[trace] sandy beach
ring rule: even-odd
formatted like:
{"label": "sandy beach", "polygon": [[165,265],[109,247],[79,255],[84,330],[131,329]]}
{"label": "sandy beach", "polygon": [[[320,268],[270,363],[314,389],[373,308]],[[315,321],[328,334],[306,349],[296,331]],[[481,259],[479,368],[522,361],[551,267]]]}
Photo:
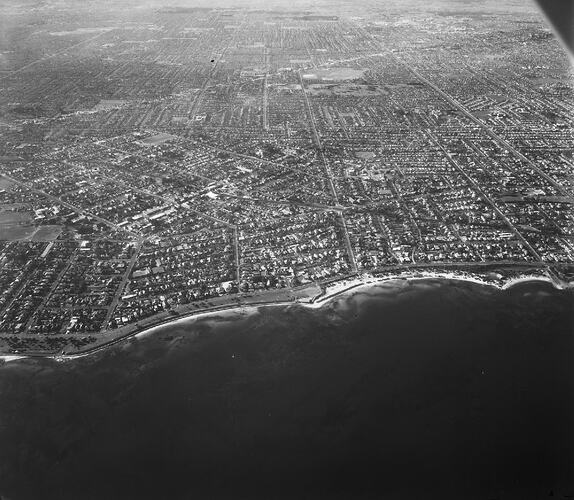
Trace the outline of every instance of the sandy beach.
{"label": "sandy beach", "polygon": [[[119,343],[133,338],[142,339],[166,328],[190,323],[201,319],[218,317],[225,318],[230,318],[239,314],[249,314],[261,307],[283,307],[297,305],[301,307],[312,309],[320,309],[338,297],[360,292],[367,288],[377,286],[386,285],[390,292],[403,287],[405,283],[411,283],[437,280],[455,282],[463,282],[492,288],[500,290],[507,290],[517,285],[532,282],[543,282],[548,283],[561,290],[572,288],[572,283],[558,283],[549,277],[537,275],[527,275],[509,279],[501,284],[470,273],[454,272],[436,272],[414,273],[403,272],[382,277],[367,274],[335,282],[326,286],[324,293],[308,299],[299,299],[294,301],[260,302],[249,304],[232,304],[212,310],[185,313],[180,316],[143,329],[139,331],[135,331],[83,352],[71,354],[60,354],[41,356],[60,362],[83,358],[94,354]],[[25,355],[0,355],[0,360],[7,363],[30,357]]]}
{"label": "sandy beach", "polygon": [[[287,489],[295,473],[336,490],[349,487],[343,498],[354,498],[355,485],[380,480],[397,487],[415,475],[427,489],[440,490],[456,476],[454,498],[496,498],[496,492],[513,486],[517,477],[530,490],[538,485],[561,492],[559,481],[569,477],[569,448],[565,448],[572,419],[572,293],[559,291],[538,280],[515,280],[516,289],[506,291],[469,280],[435,277],[368,277],[336,284],[316,303],[289,301],[267,304],[275,308],[253,305],[201,312],[135,333],[131,339],[89,354],[51,359],[24,359],[1,366],[0,393],[4,413],[0,433],[0,454],[6,464],[0,493],[10,498],[42,498],[81,498],[86,487],[97,493],[90,498],[169,498],[210,497],[219,484],[229,484],[231,499],[238,489],[267,481],[270,493],[279,481]],[[27,496],[13,493],[28,485],[31,474],[36,474],[38,489]],[[148,495],[152,477],[172,489]],[[468,486],[488,490],[480,497],[465,496]],[[341,483],[333,486],[333,477],[341,478]],[[475,462],[486,464],[477,472]]]}

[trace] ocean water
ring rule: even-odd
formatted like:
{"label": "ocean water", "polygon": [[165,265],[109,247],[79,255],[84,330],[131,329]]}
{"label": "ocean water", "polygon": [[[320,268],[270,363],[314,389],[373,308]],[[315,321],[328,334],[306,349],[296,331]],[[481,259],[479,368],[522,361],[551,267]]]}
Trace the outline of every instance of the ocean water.
{"label": "ocean water", "polygon": [[170,326],[88,357],[65,362],[25,359],[0,366],[0,496],[13,500],[34,499],[374,498],[541,499],[574,496],[574,294],[543,283],[523,284],[504,291],[464,282],[430,280],[366,286],[314,310],[302,306],[268,307],[217,315]]}

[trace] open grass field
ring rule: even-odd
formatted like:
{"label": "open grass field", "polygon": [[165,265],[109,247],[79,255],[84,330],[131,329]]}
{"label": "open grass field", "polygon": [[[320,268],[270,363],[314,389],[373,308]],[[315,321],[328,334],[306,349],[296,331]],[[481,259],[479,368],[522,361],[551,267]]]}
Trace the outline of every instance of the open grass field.
{"label": "open grass field", "polygon": [[58,225],[46,225],[44,226],[40,226],[36,228],[36,231],[31,238],[32,241],[40,241],[45,242],[52,241],[56,240],[62,231],[62,227]]}
{"label": "open grass field", "polygon": [[309,94],[315,96],[338,96],[361,97],[369,97],[378,96],[381,94],[388,94],[388,91],[380,87],[372,85],[360,85],[349,83],[342,84],[310,84],[308,90]]}
{"label": "open grass field", "polygon": [[150,146],[162,144],[176,137],[172,135],[165,133],[161,133],[141,140],[139,143],[146,146]]}
{"label": "open grass field", "polygon": [[27,212],[23,212],[11,210],[4,210],[0,209],[0,224],[4,225],[5,224],[14,224],[18,223],[27,222],[31,220],[31,215]]}
{"label": "open grass field", "polygon": [[7,190],[5,191],[12,189],[14,185],[15,184],[6,179],[2,178],[0,178],[0,191],[3,190]]}
{"label": "open grass field", "polygon": [[11,241],[26,240],[30,239],[32,235],[36,232],[36,227],[34,226],[14,224],[0,224],[0,240]]}
{"label": "open grass field", "polygon": [[362,77],[365,71],[359,69],[342,67],[334,67],[332,68],[320,68],[315,70],[311,73],[306,73],[302,75],[303,79],[312,79],[341,81],[358,79]]}
{"label": "open grass field", "polygon": [[38,226],[30,224],[31,220],[30,214],[26,212],[19,212],[12,210],[0,210],[0,240],[9,241],[18,241],[25,240],[46,242],[56,240],[62,232],[62,227],[58,225],[48,225]]}

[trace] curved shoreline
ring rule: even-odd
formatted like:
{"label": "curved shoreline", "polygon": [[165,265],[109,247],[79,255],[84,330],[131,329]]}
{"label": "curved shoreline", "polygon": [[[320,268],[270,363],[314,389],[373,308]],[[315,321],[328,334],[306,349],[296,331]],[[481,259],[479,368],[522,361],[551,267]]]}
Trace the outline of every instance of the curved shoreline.
{"label": "curved shoreline", "polygon": [[[574,288],[574,283],[567,282],[558,283],[550,277],[533,275],[521,276],[507,280],[501,285],[472,274],[450,272],[444,273],[433,272],[417,275],[405,273],[378,277],[366,274],[349,280],[336,281],[326,286],[324,292],[312,298],[309,302],[305,302],[300,299],[274,302],[264,301],[240,304],[230,304],[216,307],[206,310],[184,313],[176,317],[164,319],[155,324],[127,333],[102,344],[73,354],[0,354],[0,361],[6,363],[23,359],[31,358],[52,359],[58,362],[64,362],[93,355],[120,343],[128,340],[153,334],[156,330],[164,328],[169,325],[174,325],[215,315],[219,313],[232,313],[241,309],[252,310],[261,307],[277,306],[282,307],[297,305],[312,309],[319,309],[339,296],[354,290],[366,287],[372,287],[382,283],[428,281],[437,280],[470,283],[481,286],[490,287],[503,291],[522,284],[540,282],[551,284],[557,290],[565,290]],[[329,292],[329,287],[335,288]]]}

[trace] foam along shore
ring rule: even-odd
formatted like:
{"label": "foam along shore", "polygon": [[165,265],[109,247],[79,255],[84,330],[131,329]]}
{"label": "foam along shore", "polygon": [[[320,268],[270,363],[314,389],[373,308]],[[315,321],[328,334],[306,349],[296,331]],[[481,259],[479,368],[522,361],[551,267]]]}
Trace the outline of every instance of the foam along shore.
{"label": "foam along shore", "polygon": [[[226,316],[230,317],[242,312],[247,314],[261,306],[255,305],[237,305],[226,309],[200,312],[184,315],[169,322],[149,327],[132,335],[135,338],[144,338],[153,334],[158,330],[163,329],[167,326],[175,326],[194,321],[204,318],[217,316],[219,319]],[[268,305],[277,305],[272,303]]]}
{"label": "foam along shore", "polygon": [[500,288],[504,290],[523,283],[527,283],[539,281],[548,283],[554,286],[555,288],[563,290],[563,289],[574,288],[574,283],[557,283],[549,277],[541,276],[524,276],[512,279],[504,283],[504,285]]}
{"label": "foam along shore", "polygon": [[[248,304],[234,304],[227,307],[204,311],[187,313],[169,320],[117,338],[84,352],[69,354],[57,354],[40,356],[62,362],[90,356],[119,343],[134,338],[144,338],[168,327],[190,322],[209,317],[235,316],[242,310],[246,315],[262,307],[282,307],[295,305],[313,309],[319,309],[340,295],[344,295],[361,288],[368,287],[383,283],[401,285],[407,282],[435,280],[466,282],[494,288],[500,290],[506,290],[514,286],[525,283],[542,281],[551,284],[557,289],[562,290],[574,288],[574,282],[557,282],[548,276],[534,275],[523,275],[503,281],[501,276],[498,280],[490,280],[478,275],[464,272],[425,272],[415,273],[403,272],[381,276],[366,274],[333,282],[325,287],[324,292],[310,299],[299,299],[287,301],[254,303]],[[24,355],[0,355],[0,361],[9,362],[32,357]]]}
{"label": "foam along shore", "polygon": [[27,356],[23,355],[0,355],[0,361],[2,361],[6,363],[13,361],[17,361],[18,360],[27,358]]}
{"label": "foam along shore", "polygon": [[418,273],[414,275],[410,273],[403,272],[403,273],[392,274],[381,277],[369,275],[364,275],[360,277],[338,281],[326,287],[324,294],[316,298],[309,304],[304,305],[315,308],[320,307],[325,303],[337,296],[359,287],[389,282],[405,282],[435,280],[454,281],[467,282],[483,286],[492,287],[501,290],[505,290],[522,283],[537,282],[545,282],[551,284],[557,289],[561,290],[574,288],[574,283],[558,282],[547,276],[535,275],[523,275],[506,280],[502,284],[502,278],[499,280],[489,280],[481,276],[473,274],[461,272],[432,272]]}

